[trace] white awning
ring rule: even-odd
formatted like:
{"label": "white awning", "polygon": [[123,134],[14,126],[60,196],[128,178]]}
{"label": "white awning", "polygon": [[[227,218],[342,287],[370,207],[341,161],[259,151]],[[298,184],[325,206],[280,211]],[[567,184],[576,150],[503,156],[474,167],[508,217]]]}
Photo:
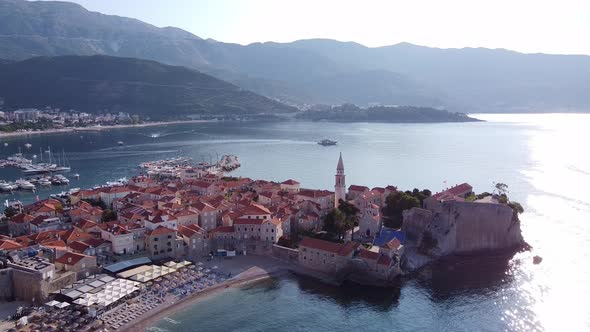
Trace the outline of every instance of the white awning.
{"label": "white awning", "polygon": [[61,302],[57,304],[56,303],[55,307],[60,308],[64,308],[70,306],[70,304],[66,302]]}
{"label": "white awning", "polygon": [[53,300],[51,301],[44,304],[51,307],[54,306],[55,306],[60,303],[60,302]]}

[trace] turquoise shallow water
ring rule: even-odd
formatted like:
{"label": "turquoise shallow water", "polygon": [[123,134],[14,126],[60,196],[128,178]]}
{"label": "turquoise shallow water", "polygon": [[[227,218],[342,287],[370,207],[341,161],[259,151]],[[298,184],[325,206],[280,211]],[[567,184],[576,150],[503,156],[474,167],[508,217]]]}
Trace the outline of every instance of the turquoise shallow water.
{"label": "turquoise shallow water", "polygon": [[[9,147],[0,146],[0,155],[6,156],[31,143],[30,155],[49,145],[56,151],[65,150],[74,172],[82,177],[71,186],[85,187],[136,174],[139,162],[182,155],[199,160],[215,159],[217,154],[237,154],[244,166],[234,174],[279,181],[294,177],[307,187],[332,189],[338,152],[343,153],[348,184],[379,186],[390,184],[409,189],[416,187],[438,190],[449,184],[467,181],[478,191],[490,191],[494,180],[509,184],[511,197],[521,202],[527,211],[522,217],[524,237],[534,249],[510,259],[489,257],[472,262],[462,262],[440,272],[432,282],[413,280],[398,288],[377,291],[350,286],[336,289],[318,284],[314,281],[288,278],[230,291],[196,304],[172,317],[181,324],[162,322],[157,327],[172,331],[349,331],[361,329],[372,331],[396,330],[407,331],[493,331],[566,330],[577,331],[590,329],[590,311],[585,301],[590,295],[590,286],[586,283],[590,276],[590,194],[590,156],[585,145],[590,139],[590,115],[538,115],[484,115],[488,122],[457,124],[350,124],[324,123],[205,123],[106,131],[98,133],[73,133],[3,139]],[[20,175],[18,170],[1,169],[0,178],[13,181]],[[320,147],[314,142],[323,138],[338,140],[339,144],[333,147]],[[33,194],[17,194],[18,198],[28,202],[35,199]],[[532,265],[534,254],[544,257],[541,265]],[[125,146],[118,147],[116,141],[125,141]],[[38,193],[42,197],[50,192],[46,190]]]}

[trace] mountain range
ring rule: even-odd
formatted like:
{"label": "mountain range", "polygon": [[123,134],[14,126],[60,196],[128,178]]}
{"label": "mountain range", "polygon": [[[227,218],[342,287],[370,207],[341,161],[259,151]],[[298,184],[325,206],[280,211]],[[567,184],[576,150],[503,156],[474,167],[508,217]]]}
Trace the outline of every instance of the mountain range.
{"label": "mountain range", "polygon": [[460,49],[438,49],[403,43],[384,47],[370,48],[356,43],[322,39],[301,40],[290,43],[256,43],[245,46],[201,38],[184,30],[170,27],[160,28],[138,20],[88,11],[79,5],[66,2],[6,0],[0,2],[0,58],[8,60],[22,60],[37,56],[86,55],[105,55],[153,60],[166,64],[184,66],[198,70],[234,84],[242,88],[286,103],[301,104],[334,104],[353,103],[359,105],[407,105],[441,107],[463,112],[529,112],[584,111],[590,108],[590,56],[575,55],[524,54],[501,49],[468,48]]}
{"label": "mountain range", "polygon": [[192,115],[244,115],[293,113],[296,109],[213,77],[185,67],[165,65],[154,61],[132,58],[101,56],[71,56],[37,57],[21,61],[0,64],[0,96],[5,107],[16,108],[25,106],[41,108],[48,106],[97,113],[103,111],[116,112],[120,111],[140,115],[144,118],[169,120],[185,118]]}

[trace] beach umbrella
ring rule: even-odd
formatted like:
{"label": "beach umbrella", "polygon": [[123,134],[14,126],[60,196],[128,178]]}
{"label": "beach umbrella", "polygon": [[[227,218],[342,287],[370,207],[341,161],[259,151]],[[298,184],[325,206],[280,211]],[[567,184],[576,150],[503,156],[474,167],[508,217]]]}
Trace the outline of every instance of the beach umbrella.
{"label": "beach umbrella", "polygon": [[53,300],[44,304],[50,307],[52,307],[60,303],[60,302]]}

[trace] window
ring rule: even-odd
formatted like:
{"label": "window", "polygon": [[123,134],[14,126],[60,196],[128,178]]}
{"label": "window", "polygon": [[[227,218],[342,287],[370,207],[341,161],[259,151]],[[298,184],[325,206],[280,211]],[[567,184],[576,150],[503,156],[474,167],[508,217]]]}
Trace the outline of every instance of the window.
{"label": "window", "polygon": [[156,252],[158,248],[157,245],[153,245],[155,246],[153,247]]}
{"label": "window", "polygon": [[170,235],[168,235],[168,239],[171,239],[173,237]]}
{"label": "window", "polygon": [[171,246],[171,242],[170,241],[166,243],[168,244],[166,245]]}
{"label": "window", "polygon": [[159,241],[159,238],[154,238],[154,241]]}
{"label": "window", "polygon": [[274,233],[274,229],[272,229],[271,232]]}

